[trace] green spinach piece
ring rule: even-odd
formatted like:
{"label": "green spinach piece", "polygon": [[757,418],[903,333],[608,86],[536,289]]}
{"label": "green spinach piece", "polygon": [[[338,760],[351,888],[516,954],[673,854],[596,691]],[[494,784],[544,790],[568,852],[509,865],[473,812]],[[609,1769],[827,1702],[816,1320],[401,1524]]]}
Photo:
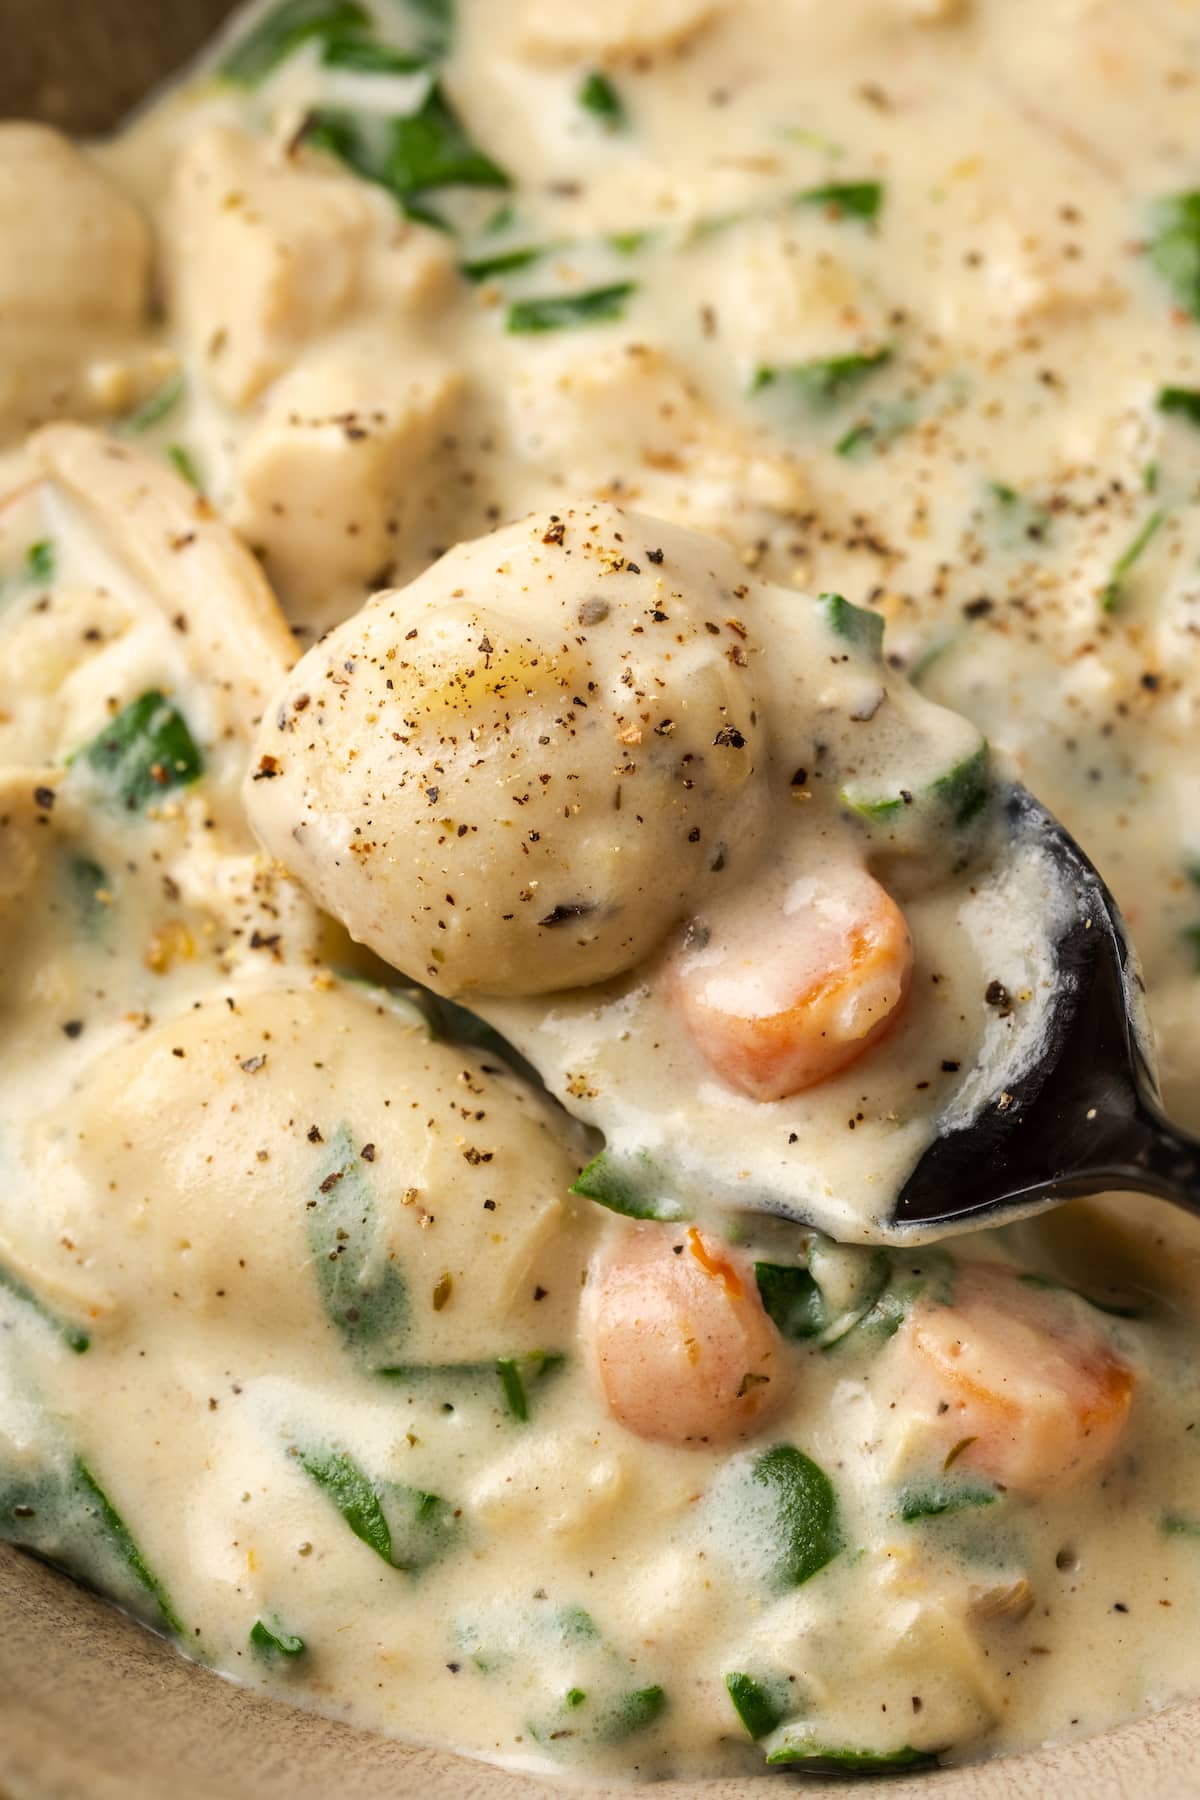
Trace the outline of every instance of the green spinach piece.
{"label": "green spinach piece", "polygon": [[780,1592],[802,1586],[835,1558],[843,1547],[835,1490],[827,1475],[814,1461],[790,1444],[778,1444],[754,1458],[749,1467],[749,1480],[767,1493],[774,1514],[773,1533],[778,1549],[770,1583]]}
{"label": "green spinach piece", "polygon": [[577,100],[580,107],[598,119],[610,130],[622,129],[628,124],[628,118],[625,106],[617,90],[611,81],[603,72],[593,71],[586,76],[577,92]]}
{"label": "green spinach piece", "polygon": [[376,1373],[389,1380],[415,1388],[445,1384],[452,1391],[463,1385],[480,1389],[498,1379],[501,1400],[506,1410],[520,1422],[528,1421],[531,1403],[530,1390],[565,1367],[566,1358],[563,1353],[536,1351],[488,1360],[444,1364],[422,1363],[395,1364],[377,1369]]}
{"label": "green spinach piece", "polygon": [[81,925],[93,930],[99,927],[109,914],[111,897],[108,877],[104,869],[88,856],[70,856],[65,863],[65,884],[72,907]]}
{"label": "green spinach piece", "polygon": [[593,1730],[598,1741],[607,1744],[619,1743],[646,1729],[660,1717],[666,1708],[667,1697],[664,1689],[658,1685],[651,1685],[640,1689],[627,1692],[600,1706],[593,1722]]}
{"label": "green spinach piece", "polygon": [[1157,409],[1164,414],[1182,417],[1193,426],[1200,427],[1200,389],[1166,386],[1159,390],[1156,401]]}
{"label": "green spinach piece", "polygon": [[1164,1513],[1159,1520],[1160,1529],[1165,1535],[1182,1536],[1192,1538],[1200,1538],[1200,1520],[1174,1513]]}
{"label": "green spinach piece", "polygon": [[1131,542],[1114,563],[1108,580],[1100,592],[1099,601],[1102,610],[1108,614],[1118,609],[1122,599],[1125,580],[1165,521],[1167,515],[1165,509],[1157,508],[1149,515]]}
{"label": "green spinach piece", "polygon": [[352,1532],[392,1568],[414,1574],[435,1563],[449,1548],[458,1530],[452,1507],[439,1496],[406,1485],[372,1478],[345,1452],[322,1449],[297,1450],[302,1468],[338,1511]]}
{"label": "green spinach piece", "polygon": [[0,1264],[0,1288],[6,1291],[27,1307],[45,1324],[58,1334],[69,1348],[78,1355],[87,1351],[91,1341],[89,1333],[79,1326],[63,1318],[54,1310],[46,1305],[20,1278]]}
{"label": "green spinach piece", "polygon": [[407,9],[417,22],[419,46],[429,58],[444,58],[452,48],[455,30],[455,0],[406,0]]}
{"label": "green spinach piece", "polygon": [[794,1702],[786,1681],[752,1677],[747,1673],[733,1672],[725,1675],[725,1686],[737,1715],[751,1738],[757,1741],[777,1729],[786,1717]]}
{"label": "green spinach piece", "polygon": [[751,387],[752,394],[771,387],[784,387],[799,400],[805,410],[816,415],[831,412],[856,393],[868,378],[891,361],[893,353],[888,346],[873,352],[849,354],[814,360],[806,363],[781,366],[762,365],[756,370]]}
{"label": "green spinach piece", "polygon": [[816,1774],[853,1775],[877,1773],[893,1773],[936,1767],[939,1761],[937,1753],[918,1751],[906,1745],[892,1752],[879,1753],[855,1748],[824,1746],[812,1735],[787,1739],[768,1753],[766,1760],[769,1765],[789,1765]]}
{"label": "green spinach piece", "polygon": [[175,371],[137,408],[122,420],[122,429],[129,434],[141,434],[157,425],[169,415],[181,401],[186,390],[186,382],[182,371]]}
{"label": "green spinach piece", "polygon": [[875,656],[880,655],[885,628],[883,618],[874,611],[854,605],[838,594],[829,592],[819,595],[818,606],[834,634]]}
{"label": "green spinach piece", "polygon": [[428,56],[420,53],[404,51],[359,34],[330,36],[325,42],[321,57],[323,66],[361,73],[387,75],[416,73],[429,68]]}
{"label": "green spinach piece", "polygon": [[235,44],[218,66],[218,72],[227,81],[243,87],[257,87],[283,62],[305,43],[314,39],[321,40],[358,28],[370,26],[370,12],[353,0],[284,0],[283,4],[272,9]]}
{"label": "green spinach piece", "polygon": [[105,1593],[171,1635],[182,1635],[184,1627],[165,1587],[146,1560],[132,1533],[86,1463],[78,1456],[58,1471],[44,1471],[32,1476],[16,1476],[0,1471],[0,1539],[31,1551],[93,1589]]}
{"label": "green spinach piece", "polygon": [[181,444],[173,443],[165,447],[166,458],[177,474],[198,492],[203,492],[203,484],[196,464],[190,452]]}
{"label": "green spinach piece", "polygon": [[447,187],[508,188],[512,181],[470,138],[435,80],[418,110],[406,116],[371,116],[340,108],[317,108],[310,115],[305,131],[306,141],[343,161],[360,177],[386,189],[409,215],[444,228],[444,221],[425,204],[425,196]]}
{"label": "green spinach piece", "polygon": [[783,1335],[794,1341],[816,1339],[824,1349],[831,1349],[874,1309],[889,1282],[892,1267],[886,1251],[874,1251],[865,1270],[861,1290],[849,1306],[838,1311],[831,1304],[812,1268],[812,1252],[808,1267],[755,1262],[755,1275],[764,1308]]}
{"label": "green spinach piece", "polygon": [[203,773],[203,758],[180,711],[157,690],[149,690],[121,710],[89,745],[76,754],[112,794],[130,811],[140,810],[169,791],[195,782]]}
{"label": "green spinach piece", "polygon": [[978,748],[915,795],[904,789],[874,795],[848,786],[841,790],[840,798],[849,809],[868,822],[893,820],[909,809],[932,802],[949,816],[950,823],[957,827],[967,826],[983,812],[992,791],[990,749],[984,741]]}
{"label": "green spinach piece", "polygon": [[500,1357],[495,1365],[508,1411],[520,1422],[528,1422],[529,1406],[528,1386],[532,1383],[539,1383],[547,1376],[562,1368],[566,1358],[560,1353],[544,1353],[538,1352],[522,1357]]}
{"label": "green spinach piece", "polygon": [[866,180],[857,182],[831,183],[798,192],[792,197],[794,205],[815,205],[823,207],[836,217],[852,218],[869,222],[876,219],[882,207],[884,195],[883,185],[877,181]]}
{"label": "green spinach piece", "polygon": [[883,1344],[900,1328],[916,1300],[926,1295],[936,1304],[949,1306],[954,1303],[956,1269],[952,1255],[938,1246],[929,1246],[907,1258],[900,1259],[894,1254],[890,1257],[891,1269],[888,1282],[873,1305],[838,1342],[850,1345],[868,1343]]}
{"label": "green spinach piece", "polygon": [[30,581],[41,583],[54,581],[57,560],[55,546],[52,540],[44,539],[36,542],[30,547],[26,555],[24,569],[25,578]]}
{"label": "green spinach piece", "polygon": [[473,259],[460,264],[460,272],[466,280],[476,284],[525,269],[534,265],[550,253],[548,247],[530,246],[518,248]]}
{"label": "green spinach piece", "polygon": [[372,1186],[347,1125],[343,1124],[331,1137],[307,1205],[307,1236],[323,1308],[337,1327],[348,1349],[365,1364],[394,1353],[409,1326],[410,1304],[407,1285],[382,1240]]}
{"label": "green spinach piece", "polygon": [[1166,284],[1178,306],[1195,318],[1200,320],[1200,190],[1192,190],[1161,198],[1154,207],[1151,218],[1151,233],[1146,248],[1151,264]]}
{"label": "green spinach piece", "polygon": [[547,1718],[528,1722],[527,1729],[535,1741],[557,1747],[566,1739],[578,1737],[596,1744],[615,1745],[645,1730],[661,1716],[668,1701],[662,1686],[654,1685],[618,1694],[611,1698],[595,1700],[584,1690],[573,1688],[563,1695],[559,1709]]}
{"label": "green spinach piece", "polygon": [[620,319],[624,315],[626,303],[636,290],[637,283],[626,281],[571,294],[548,295],[517,301],[509,309],[505,327],[513,334],[539,333],[554,330],[579,328]]}
{"label": "green spinach piece", "polygon": [[591,1199],[627,1217],[675,1222],[686,1216],[677,1202],[657,1195],[654,1190],[658,1183],[657,1171],[649,1156],[643,1153],[634,1159],[634,1166],[625,1161],[619,1161],[607,1151],[603,1151],[583,1169],[570,1190],[574,1194]]}
{"label": "green spinach piece", "polygon": [[797,1342],[816,1337],[829,1325],[829,1317],[821,1290],[809,1270],[805,1267],[755,1262],[755,1275],[763,1307],[784,1337]]}
{"label": "green spinach piece", "polygon": [[261,1618],[255,1620],[248,1637],[249,1644],[256,1654],[266,1661],[274,1661],[281,1658],[293,1661],[303,1655],[306,1649],[305,1640],[287,1631],[275,1616],[269,1624]]}
{"label": "green spinach piece", "polygon": [[925,1518],[938,1517],[966,1509],[985,1506],[995,1503],[1001,1496],[996,1489],[948,1482],[935,1481],[923,1486],[912,1486],[902,1490],[899,1496],[899,1516],[906,1524]]}

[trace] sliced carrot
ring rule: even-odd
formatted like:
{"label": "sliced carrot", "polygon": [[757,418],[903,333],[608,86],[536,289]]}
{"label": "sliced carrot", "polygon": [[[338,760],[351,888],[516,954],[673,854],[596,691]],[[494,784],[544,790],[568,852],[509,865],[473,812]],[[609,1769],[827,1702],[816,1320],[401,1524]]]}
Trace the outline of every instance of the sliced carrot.
{"label": "sliced carrot", "polygon": [[997,1263],[959,1264],[952,1306],[923,1299],[913,1310],[888,1352],[891,1358],[905,1364],[913,1379],[899,1378],[906,1392],[923,1391],[932,1402],[939,1446],[945,1441],[944,1465],[984,1473],[1003,1486],[1031,1495],[1061,1492],[1092,1477],[1113,1455],[1129,1414],[1135,1383],[1133,1369],[1117,1354],[1099,1318],[1090,1317],[1087,1303],[1069,1292],[1027,1284],[1017,1272]]}
{"label": "sliced carrot", "polygon": [[660,1441],[697,1444],[725,1442],[757,1431],[785,1400],[790,1388],[790,1363],[783,1341],[763,1309],[749,1266],[720,1241],[693,1228],[641,1224],[630,1228],[593,1270],[584,1304],[584,1333],[610,1415],[639,1436]]}
{"label": "sliced carrot", "polygon": [[726,1084],[759,1101],[776,1101],[821,1082],[853,1062],[881,1038],[898,1017],[909,989],[913,956],[911,939],[902,911],[880,885],[863,870],[856,868],[797,884],[770,910],[742,904],[723,926],[698,944],[696,930],[671,965],[671,984],[680,1012],[701,1054]]}

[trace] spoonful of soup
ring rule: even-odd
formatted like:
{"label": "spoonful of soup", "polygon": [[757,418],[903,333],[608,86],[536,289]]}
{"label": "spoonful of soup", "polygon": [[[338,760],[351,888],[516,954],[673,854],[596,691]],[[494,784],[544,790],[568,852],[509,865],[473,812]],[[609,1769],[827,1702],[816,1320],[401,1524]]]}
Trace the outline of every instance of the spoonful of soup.
{"label": "spoonful of soup", "polygon": [[538,1071],[553,1094],[604,1138],[577,1191],[630,1216],[729,1225],[735,1215],[770,1214],[854,1243],[936,1234],[1116,1183],[1166,1190],[1192,1154],[1158,1116],[1135,967],[1113,901],[1071,838],[1000,768],[969,721],[920,697],[883,659],[883,619],[832,594],[815,598],[750,580],[729,547],[602,502],[530,518],[451,551],[404,590],[383,592],[303,656],[266,713],[247,785],[248,812],[263,843],[351,933],[408,978],[483,1015]]}

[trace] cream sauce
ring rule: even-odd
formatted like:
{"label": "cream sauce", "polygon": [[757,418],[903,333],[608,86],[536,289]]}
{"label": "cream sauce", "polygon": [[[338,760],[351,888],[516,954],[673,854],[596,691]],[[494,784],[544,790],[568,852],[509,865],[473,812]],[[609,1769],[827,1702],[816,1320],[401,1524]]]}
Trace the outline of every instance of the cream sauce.
{"label": "cream sauce", "polygon": [[[633,1224],[568,1192],[595,1143],[481,1045],[447,1039],[253,841],[242,782],[261,770],[297,651],[262,571],[303,645],[345,619],[317,659],[404,608],[444,613],[455,568],[485,569],[504,521],[622,505],[663,524],[650,546],[687,560],[690,610],[712,568],[737,570],[745,660],[707,656],[701,606],[684,695],[702,724],[751,693],[763,716],[755,777],[657,814],[640,881],[666,895],[661,928],[566,994],[549,965],[486,1006],[586,1120],[633,1148],[668,1146],[695,1185],[763,1128],[758,1164],[789,1188],[797,1167],[768,1154],[779,1107],[810,1121],[821,1181],[841,1187],[907,1129],[822,1135],[863,1088],[853,1068],[793,1101],[752,1102],[707,1077],[644,979],[713,872],[683,873],[667,825],[724,826],[739,882],[778,847],[794,764],[810,768],[812,593],[836,589],[886,620],[885,664],[845,675],[838,716],[866,710],[850,682],[994,752],[1066,820],[1115,888],[1143,961],[1167,1104],[1197,1124],[1195,827],[1200,434],[1173,390],[1199,386],[1197,327],[1155,265],[1155,201],[1189,188],[1200,14],[1167,0],[875,0],[839,11],[798,0],[595,0],[586,8],[460,0],[443,93],[511,188],[431,190],[457,234],[414,221],[313,143],[312,110],[399,114],[428,102],[429,74],[326,67],[312,38],[251,87],[199,71],[109,142],[81,154],[41,129],[0,125],[0,805],[0,1533],[64,1562],[220,1670],[343,1718],[528,1768],[699,1773],[818,1751],[967,1758],[1081,1734],[1200,1690],[1195,1231],[1146,1201],[1083,1207],[891,1262],[761,1219],[730,1249],[677,1224]],[[916,938],[916,980],[963,926],[1012,962],[982,969],[1036,1006],[1045,949],[997,875],[971,895],[887,869]],[[962,953],[973,1014],[936,1032],[923,990],[869,1064],[880,1114],[934,1062],[905,1155],[933,1128],[941,1061],[989,1062],[974,966]],[[821,833],[786,830],[777,876],[793,884],[866,857],[862,832],[814,799]],[[405,928],[394,891],[347,902],[328,834],[294,872],[361,937]],[[664,1434],[673,1390],[720,1391],[710,1430]],[[462,979],[440,979],[390,939],[375,946],[444,992],[487,993],[467,932]],[[628,1319],[622,1259],[668,1297],[652,1333]],[[317,767],[249,784],[257,824],[280,814]],[[624,619],[654,565],[604,575]],[[820,1221],[859,1237],[873,1209],[859,1196]],[[423,880],[436,861],[401,818],[396,842]],[[971,725],[917,710],[899,674]],[[419,33],[401,6],[386,29],[408,51]],[[835,356],[862,362],[796,378],[787,369]],[[627,1046],[654,1043],[655,1092]],[[851,182],[858,199],[795,198]],[[670,1309],[695,1294],[700,1328]]]}

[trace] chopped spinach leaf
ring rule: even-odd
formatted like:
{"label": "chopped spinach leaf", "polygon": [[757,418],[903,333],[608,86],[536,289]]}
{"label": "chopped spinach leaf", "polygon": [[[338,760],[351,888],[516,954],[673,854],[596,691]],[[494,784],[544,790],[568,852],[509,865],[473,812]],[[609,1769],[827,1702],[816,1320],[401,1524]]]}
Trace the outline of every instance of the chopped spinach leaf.
{"label": "chopped spinach leaf", "polygon": [[584,1168],[570,1190],[574,1194],[591,1199],[614,1211],[633,1218],[675,1221],[685,1216],[677,1202],[657,1195],[654,1191],[657,1181],[656,1171],[649,1158],[644,1156],[634,1160],[641,1167],[632,1167],[628,1162],[619,1162],[604,1150]]}
{"label": "chopped spinach leaf", "polygon": [[608,234],[603,240],[605,244],[619,255],[630,256],[654,241],[658,234],[653,229],[635,229],[630,231]]}
{"label": "chopped spinach leaf", "polygon": [[755,1275],[764,1309],[783,1335],[790,1340],[804,1340],[818,1336],[828,1325],[828,1314],[820,1288],[807,1268],[755,1262]]}
{"label": "chopped spinach leaf", "polygon": [[77,755],[128,810],[139,810],[170,790],[197,781],[203,772],[203,760],[182,715],[158,690],[149,690],[118,713],[98,736]]}
{"label": "chopped spinach leaf", "polygon": [[936,1517],[970,1508],[991,1505],[1000,1498],[999,1492],[992,1487],[935,1481],[924,1486],[910,1486],[899,1494],[899,1517],[908,1524],[921,1518]]}
{"label": "chopped spinach leaf", "polygon": [[1125,579],[1166,520],[1166,511],[1160,507],[1151,513],[1127,548],[1117,559],[1112,568],[1109,579],[1102,589],[1100,595],[1100,608],[1106,612],[1114,612],[1121,603]]}
{"label": "chopped spinach leaf", "polygon": [[182,371],[175,371],[137,408],[121,421],[124,432],[131,434],[140,434],[155,426],[168,416],[181,401],[186,390],[186,382]]}
{"label": "chopped spinach leaf", "polygon": [[81,923],[94,929],[108,916],[110,897],[107,874],[96,862],[84,856],[73,856],[66,862],[65,877],[71,904]]}
{"label": "chopped spinach leaf", "polygon": [[406,196],[448,186],[508,188],[511,180],[470,138],[437,84],[433,85],[422,107],[410,116],[393,119],[388,167],[389,181],[397,193]]}
{"label": "chopped spinach leaf", "polygon": [[1159,390],[1156,403],[1158,410],[1168,415],[1180,416],[1194,426],[1200,427],[1200,389],[1166,386]]}
{"label": "chopped spinach leaf", "polygon": [[610,79],[601,71],[593,71],[586,76],[578,90],[577,99],[579,106],[597,118],[611,130],[622,129],[627,123],[627,113],[624,103]]}
{"label": "chopped spinach leaf", "polygon": [[780,1591],[802,1586],[830,1562],[843,1547],[836,1496],[828,1476],[814,1461],[790,1444],[779,1444],[755,1457],[749,1466],[749,1481],[767,1492],[774,1512],[773,1535],[778,1550],[771,1576],[772,1585]]}
{"label": "chopped spinach leaf", "polygon": [[316,1170],[306,1209],[308,1243],[323,1307],[353,1354],[369,1365],[394,1354],[409,1328],[410,1304],[406,1281],[389,1253],[379,1223],[372,1185],[348,1127],[343,1123],[331,1137]]}
{"label": "chopped spinach leaf", "polygon": [[875,655],[880,653],[884,632],[884,620],[877,612],[851,604],[837,593],[824,593],[819,596],[818,605],[827,623],[834,634]]}
{"label": "chopped spinach leaf", "polygon": [[903,788],[879,793],[848,785],[841,790],[840,798],[849,809],[868,822],[888,822],[896,819],[909,808],[916,812],[921,802],[933,802],[948,815],[951,823],[957,827],[967,826],[983,812],[992,790],[989,746],[983,742],[976,750],[916,794]]}
{"label": "chopped spinach leaf", "polygon": [[601,1706],[592,1724],[598,1741],[609,1744],[619,1743],[644,1730],[660,1717],[666,1706],[666,1693],[660,1685],[653,1685],[628,1692]]}
{"label": "chopped spinach leaf", "polygon": [[540,1074],[528,1060],[492,1026],[465,1006],[418,986],[414,991],[415,1001],[422,1011],[435,1038],[468,1046],[477,1051],[496,1058],[519,1075],[533,1087],[544,1088]]}
{"label": "chopped spinach leaf", "polygon": [[305,1653],[306,1645],[302,1638],[287,1631],[275,1617],[270,1624],[259,1617],[250,1629],[248,1640],[255,1653],[268,1662],[281,1658],[293,1660]]}
{"label": "chopped spinach leaf", "polygon": [[798,1767],[815,1774],[825,1773],[838,1775],[899,1772],[938,1766],[937,1753],[918,1751],[908,1746],[882,1753],[847,1747],[824,1746],[812,1735],[799,1736],[785,1736],[784,1741],[770,1750],[766,1759],[768,1764]]}
{"label": "chopped spinach leaf", "polygon": [[347,1453],[323,1449],[297,1450],[300,1465],[336,1508],[351,1531],[383,1560],[402,1572],[416,1573],[438,1560],[448,1549],[458,1529],[451,1506],[438,1496],[403,1484],[371,1478]]}
{"label": "chopped spinach leaf", "polygon": [[175,471],[191,486],[199,492],[203,492],[203,485],[196,465],[189,451],[182,445],[175,443],[166,446],[165,454]]}
{"label": "chopped spinach leaf", "polygon": [[64,1319],[55,1311],[46,1305],[20,1278],[0,1264],[0,1287],[25,1305],[59,1336],[72,1351],[80,1355],[88,1350],[91,1341],[89,1333],[72,1322]]}
{"label": "chopped spinach leaf", "polygon": [[1180,934],[1183,941],[1189,945],[1193,953],[1195,972],[1200,974],[1200,924],[1196,924],[1185,927]]}
{"label": "chopped spinach leaf", "polygon": [[951,1254],[937,1246],[929,1246],[910,1257],[902,1259],[893,1254],[888,1258],[891,1265],[888,1281],[873,1304],[837,1342],[852,1346],[865,1342],[878,1345],[894,1335],[903,1323],[916,1300],[924,1296],[940,1305],[953,1305],[956,1269]]}
{"label": "chopped spinach leaf", "polygon": [[737,1715],[751,1738],[757,1740],[767,1736],[781,1724],[794,1703],[786,1682],[756,1678],[744,1673],[726,1673],[725,1686]]}
{"label": "chopped spinach leaf", "polygon": [[1164,1534],[1194,1538],[1200,1538],[1200,1520],[1174,1513],[1166,1513],[1160,1517],[1160,1528]]}
{"label": "chopped spinach leaf", "polygon": [[133,1575],[155,1602],[164,1627],[173,1634],[182,1634],[183,1626],[163,1585],[149,1565],[121,1516],[86,1464],[77,1458],[73,1469],[76,1479],[97,1510],[106,1531]]}
{"label": "chopped spinach leaf", "polygon": [[460,264],[460,272],[469,282],[478,283],[516,272],[532,266],[550,253],[548,247],[527,246],[476,258]]}
{"label": "chopped spinach leaf", "polygon": [[502,1405],[517,1421],[528,1421],[531,1402],[531,1390],[562,1369],[566,1361],[564,1353],[536,1351],[488,1360],[445,1364],[423,1363],[395,1364],[378,1369],[376,1373],[391,1381],[417,1388],[440,1387],[453,1392],[463,1387],[486,1388],[498,1380]]}
{"label": "chopped spinach leaf", "polygon": [[932,783],[928,790],[948,811],[953,823],[960,827],[969,823],[983,810],[991,790],[990,750],[985,741],[975,751]]}
{"label": "chopped spinach leaf", "polygon": [[429,68],[427,55],[400,50],[359,34],[329,36],[323,47],[321,60],[324,66],[362,73],[387,75],[415,73]]}
{"label": "chopped spinach leaf", "polygon": [[883,204],[884,190],[880,182],[867,180],[857,182],[831,183],[798,192],[793,197],[793,203],[799,205],[815,205],[823,207],[834,217],[847,217],[872,222],[878,215]]}
{"label": "chopped spinach leaf", "polygon": [[1200,319],[1200,189],[1164,197],[1157,202],[1153,210],[1147,252],[1152,265],[1165,282],[1177,304],[1194,318]]}
{"label": "chopped spinach leaf", "polygon": [[545,1376],[563,1367],[566,1358],[560,1354],[534,1353],[525,1357],[504,1357],[497,1359],[496,1368],[508,1410],[518,1421],[525,1422],[529,1419],[528,1383],[541,1381]]}
{"label": "chopped spinach leaf", "polygon": [[532,333],[583,327],[622,318],[628,300],[636,290],[636,283],[626,281],[571,294],[548,295],[518,301],[509,308],[506,325],[509,333]]}
{"label": "chopped spinach leaf", "polygon": [[418,22],[418,34],[420,46],[429,57],[444,58],[452,46],[455,27],[455,0],[405,0],[407,8]]}
{"label": "chopped spinach leaf", "polygon": [[864,1257],[861,1281],[844,1306],[832,1306],[810,1258],[809,1267],[755,1263],[755,1275],[765,1310],[785,1337],[796,1341],[815,1337],[826,1350],[833,1347],[872,1311],[890,1280],[890,1262],[886,1252],[879,1250]]}
{"label": "chopped spinach leaf", "polygon": [[317,108],[310,114],[305,133],[307,142],[336,156],[364,179],[385,188],[409,215],[440,226],[445,223],[424,204],[424,196],[441,189],[457,187],[508,188],[511,180],[471,139],[435,81],[417,111],[405,116],[375,116],[337,108]]}
{"label": "chopped spinach leaf", "polygon": [[367,9],[351,0],[284,0],[283,4],[272,9],[236,43],[219,64],[218,71],[226,80],[239,86],[252,87],[259,85],[283,62],[307,41],[324,39],[371,24]]}
{"label": "chopped spinach leaf", "polygon": [[56,571],[56,550],[52,540],[44,539],[33,543],[25,555],[24,573],[27,580],[40,583],[53,581]]}
{"label": "chopped spinach leaf", "polygon": [[852,461],[876,442],[877,430],[870,421],[863,420],[853,425],[834,445],[835,454]]}
{"label": "chopped spinach leaf", "polygon": [[751,393],[757,393],[769,387],[783,387],[800,401],[806,410],[815,414],[826,413],[833,410],[858,391],[867,378],[890,362],[893,354],[890,348],[883,347],[874,352],[849,354],[814,360],[806,363],[781,366],[759,365],[752,380]]}
{"label": "chopped spinach leaf", "polygon": [[661,1716],[668,1702],[662,1686],[654,1685],[595,1700],[586,1690],[573,1687],[561,1697],[557,1711],[544,1719],[528,1721],[527,1729],[536,1742],[558,1749],[566,1748],[566,1741],[576,1738],[595,1744],[616,1745],[645,1730]]}

